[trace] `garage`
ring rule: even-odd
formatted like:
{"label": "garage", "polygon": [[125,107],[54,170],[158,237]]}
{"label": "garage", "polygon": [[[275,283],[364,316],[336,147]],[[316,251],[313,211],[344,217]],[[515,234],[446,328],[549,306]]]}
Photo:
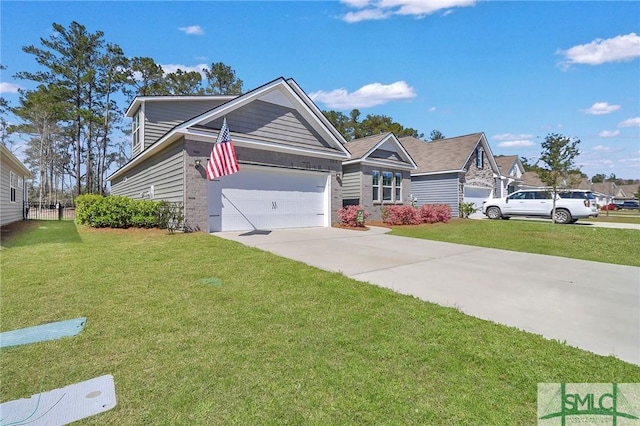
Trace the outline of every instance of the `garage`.
{"label": "garage", "polygon": [[463,197],[465,203],[474,203],[476,209],[480,209],[482,206],[484,200],[492,196],[492,188],[482,187],[466,186],[465,184]]}
{"label": "garage", "polygon": [[328,177],[330,173],[313,171],[285,169],[281,168],[241,165],[241,170],[237,173],[208,182],[208,194],[209,232],[223,231],[266,230],[285,228],[316,227],[330,226]]}

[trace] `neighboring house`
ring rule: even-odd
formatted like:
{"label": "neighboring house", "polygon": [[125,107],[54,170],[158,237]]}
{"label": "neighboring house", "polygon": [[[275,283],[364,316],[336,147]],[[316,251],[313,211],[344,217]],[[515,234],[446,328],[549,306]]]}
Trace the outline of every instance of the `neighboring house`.
{"label": "neighboring house", "polygon": [[24,164],[4,145],[0,143],[0,185],[1,189],[0,202],[0,227],[21,220],[26,219],[27,195],[27,186],[25,180],[33,177]]}
{"label": "neighboring house", "polygon": [[[342,171],[342,162],[351,156],[344,146],[345,140],[311,100],[293,80],[280,78],[239,96],[136,97],[125,115],[132,118],[132,159],[109,177],[112,194],[139,199],[147,198],[182,203],[184,207],[184,217],[189,226],[208,232],[323,226],[329,226],[338,220],[337,211],[342,205],[342,190],[337,178]],[[240,165],[239,172],[209,182],[205,176],[205,168],[225,116]]]}
{"label": "neighboring house", "polygon": [[615,202],[621,202],[625,200],[633,200],[639,188],[639,184],[625,185],[618,185],[613,182],[602,182],[592,183],[589,179],[583,178],[577,188],[578,189],[590,190],[595,194],[598,205],[603,206]]}
{"label": "neighboring house", "polygon": [[500,180],[501,184],[496,189],[495,197],[503,197],[515,191],[519,184],[524,173],[524,166],[520,159],[517,155],[506,156],[502,155],[499,155],[494,157],[500,171]]}
{"label": "neighboring house", "polygon": [[365,211],[370,213],[369,220],[382,220],[382,207],[389,205],[396,205],[411,204],[411,171],[416,170],[417,166],[392,132],[348,141],[345,147],[351,152],[352,158],[343,162],[342,167],[342,187],[343,205],[361,205]]}
{"label": "neighboring house", "polygon": [[543,189],[547,187],[542,181],[537,173],[533,171],[525,171],[521,177],[520,181],[516,183],[515,190],[538,189]]}
{"label": "neighboring house", "polygon": [[459,217],[459,203],[464,202],[471,202],[475,204],[476,208],[480,208],[484,199],[492,197],[495,193],[495,188],[500,185],[500,176],[498,168],[484,133],[473,134],[428,142],[411,137],[402,137],[399,141],[417,164],[417,169],[411,172],[411,192],[417,206],[425,204],[448,204],[451,208],[453,217]]}

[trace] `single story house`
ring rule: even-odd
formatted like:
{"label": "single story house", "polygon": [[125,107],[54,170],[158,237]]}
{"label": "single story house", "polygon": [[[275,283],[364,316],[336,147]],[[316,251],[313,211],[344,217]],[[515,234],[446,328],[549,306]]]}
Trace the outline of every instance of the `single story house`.
{"label": "single story house", "polygon": [[411,204],[411,171],[418,169],[415,163],[393,133],[384,133],[350,141],[345,145],[351,154],[351,159],[342,162],[342,184],[343,206],[359,205],[370,214],[369,220],[382,220],[382,210],[385,205],[396,205]]}
{"label": "single story house", "polygon": [[459,203],[475,203],[476,208],[480,208],[484,199],[494,196],[497,187],[501,185],[500,172],[484,133],[475,133],[467,135],[428,142],[412,137],[405,137],[398,139],[416,164],[418,169],[411,171],[411,192],[415,205],[420,206],[424,204],[448,204],[451,208],[453,217],[459,217]]}
{"label": "single story house", "polygon": [[0,196],[0,227],[26,218],[28,198],[26,180],[33,177],[31,173],[27,168],[4,144],[0,144],[0,187],[2,188]]}
{"label": "single story house", "polygon": [[495,198],[499,198],[504,197],[515,191],[519,184],[525,171],[523,163],[517,155],[503,156],[505,155],[499,155],[494,157],[499,169],[501,185],[496,188]]}
{"label": "single story house", "polygon": [[[109,177],[112,194],[139,199],[147,198],[183,204],[185,222],[192,228],[208,232],[323,226],[329,226],[338,220],[337,211],[342,205],[342,188],[338,179],[342,171],[342,163],[352,157],[344,146],[345,140],[294,80],[279,78],[240,96],[148,96],[135,98],[125,114],[132,119],[132,159]],[[206,180],[205,167],[226,116],[240,168],[239,172],[210,181]]]}

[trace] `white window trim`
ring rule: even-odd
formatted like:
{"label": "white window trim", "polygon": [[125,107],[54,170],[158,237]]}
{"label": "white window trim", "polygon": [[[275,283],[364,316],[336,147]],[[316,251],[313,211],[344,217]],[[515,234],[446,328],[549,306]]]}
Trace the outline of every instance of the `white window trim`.
{"label": "white window trim", "polygon": [[[402,185],[403,176],[402,178],[402,173],[398,172],[395,172],[393,176],[393,185],[394,189],[393,190],[394,202],[397,204],[402,204],[403,202]],[[400,178],[400,182],[398,182],[398,177]]]}
{"label": "white window trim", "polygon": [[139,146],[141,141],[140,140],[140,127],[139,123],[140,115],[140,111],[138,111],[134,116],[132,122],[132,151],[136,151]]}
{"label": "white window trim", "polygon": [[10,194],[9,200],[10,198],[10,203],[16,203],[17,201],[18,178],[18,176],[12,171],[10,171]]}
{"label": "white window trim", "polygon": [[[373,203],[378,204],[382,203],[381,202],[380,192],[381,184],[381,172],[378,170],[373,170],[372,173],[372,199]],[[378,176],[378,180],[377,184],[374,182],[375,176],[373,175],[377,174]],[[376,196],[378,197],[374,197],[374,193]]]}
{"label": "white window trim", "polygon": [[[382,196],[381,200],[383,204],[389,204],[394,202],[394,176],[393,172],[387,171],[381,172],[382,178],[381,182],[382,192]],[[384,182],[385,178],[385,174],[390,175],[390,184],[385,186]],[[389,188],[389,199],[384,199],[384,190]]]}
{"label": "white window trim", "polygon": [[[405,180],[401,172],[399,172],[388,170],[380,171],[382,170],[372,170],[372,195],[374,191],[378,198],[371,201],[376,205],[389,204],[403,204],[402,180]],[[384,180],[383,175],[385,173],[391,173],[391,185],[383,185]],[[384,189],[387,188],[391,190],[390,194],[391,196],[389,200],[384,200]],[[373,175],[378,172],[378,185],[373,184]],[[397,180],[397,176],[400,176],[400,181],[399,186]],[[399,189],[399,197],[396,196]]]}

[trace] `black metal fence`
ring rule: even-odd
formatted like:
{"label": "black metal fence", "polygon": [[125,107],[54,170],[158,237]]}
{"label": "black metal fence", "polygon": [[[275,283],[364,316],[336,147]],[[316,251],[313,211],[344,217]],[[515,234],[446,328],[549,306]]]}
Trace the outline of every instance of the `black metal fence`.
{"label": "black metal fence", "polygon": [[27,220],[75,220],[75,206],[66,206],[59,204],[41,205],[38,203],[29,203],[25,209],[25,215]]}

